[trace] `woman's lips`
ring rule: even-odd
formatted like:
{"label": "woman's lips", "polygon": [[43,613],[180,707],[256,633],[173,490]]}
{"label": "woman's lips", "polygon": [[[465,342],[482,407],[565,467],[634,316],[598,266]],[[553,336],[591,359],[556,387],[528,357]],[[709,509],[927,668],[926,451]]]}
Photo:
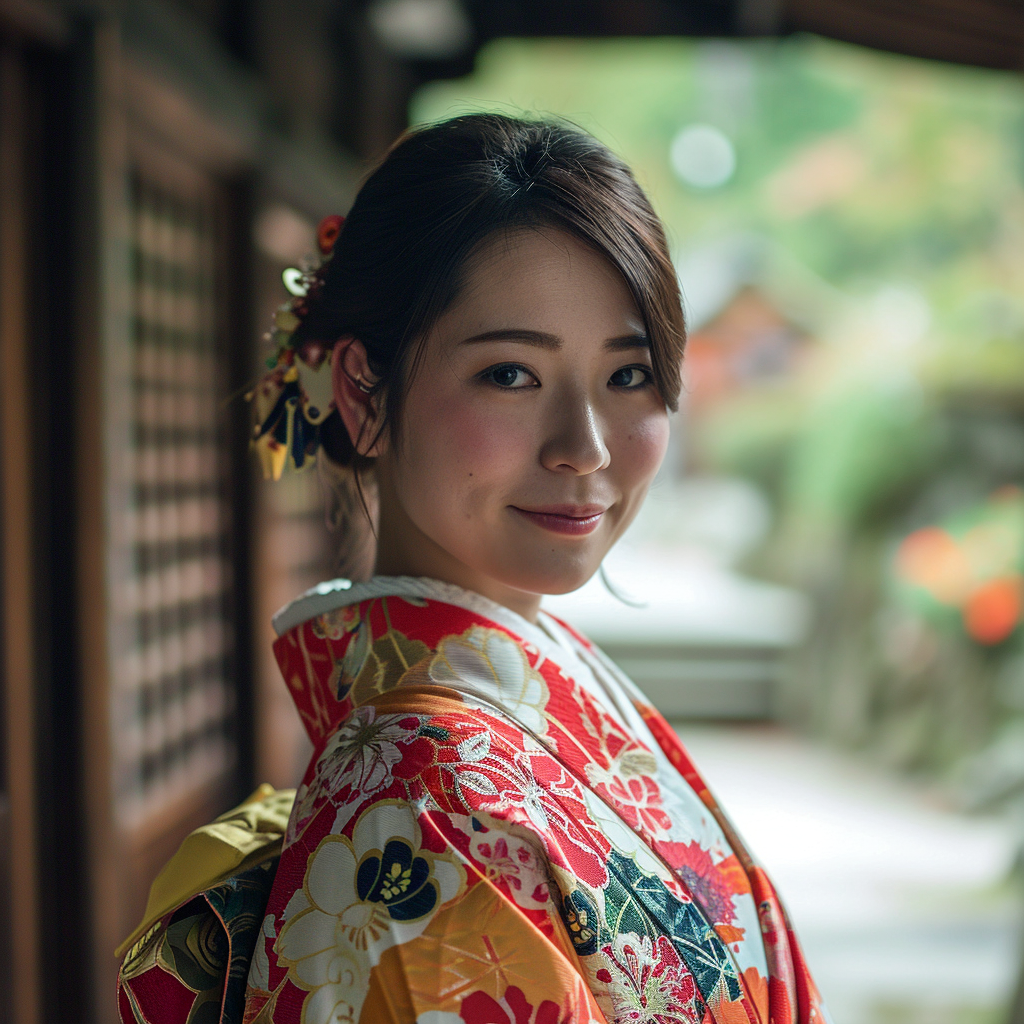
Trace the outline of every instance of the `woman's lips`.
{"label": "woman's lips", "polygon": [[552,532],[575,536],[581,536],[589,534],[596,530],[606,509],[602,506],[593,505],[585,506],[557,505],[531,509],[509,506],[515,511],[537,525]]}

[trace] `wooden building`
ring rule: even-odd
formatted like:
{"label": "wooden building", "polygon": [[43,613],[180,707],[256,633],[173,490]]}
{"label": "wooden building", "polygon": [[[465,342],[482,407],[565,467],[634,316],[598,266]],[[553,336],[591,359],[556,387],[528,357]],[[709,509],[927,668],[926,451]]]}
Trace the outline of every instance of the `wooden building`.
{"label": "wooden building", "polygon": [[0,413],[11,451],[0,458],[2,492],[4,741],[0,807],[2,985],[0,1020],[113,1021],[114,947],[142,913],[151,876],[189,830],[240,800],[258,778],[292,782],[304,748],[298,721],[267,657],[271,611],[330,570],[329,546],[315,475],[294,479],[272,491],[255,478],[247,451],[248,411],[238,395],[258,366],[261,326],[284,296],[279,280],[288,240],[252,237],[265,210],[285,211],[307,234],[291,246],[312,250],[315,219],[349,203],[357,176],[353,157],[273,132],[257,83],[172,8],[138,4],[116,13],[11,5],[0,34],[0,300],[4,389]]}
{"label": "wooden building", "polygon": [[316,476],[297,477],[269,491],[255,476],[247,452],[247,409],[234,399],[259,366],[261,328],[282,296],[279,271],[312,245],[312,225],[325,213],[345,211],[363,169],[405,124],[407,97],[425,79],[468,72],[479,44],[501,35],[770,34],[805,28],[927,56],[1019,68],[1024,51],[1024,17],[1015,3],[921,0],[891,8],[866,0],[731,0],[710,4],[640,0],[619,4],[450,1],[447,34],[411,38],[400,17],[416,0],[323,3],[315,0],[0,0],[0,564],[0,1022],[112,1022],[115,946],[138,920],[152,874],[188,830],[232,805],[258,781],[293,782],[305,752],[301,732],[269,655],[269,616],[276,607],[332,570]]}

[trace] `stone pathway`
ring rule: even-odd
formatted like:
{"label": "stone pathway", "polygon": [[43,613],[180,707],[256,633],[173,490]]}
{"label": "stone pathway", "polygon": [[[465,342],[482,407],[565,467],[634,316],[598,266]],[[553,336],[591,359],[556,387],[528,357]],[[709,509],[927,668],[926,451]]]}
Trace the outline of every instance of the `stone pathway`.
{"label": "stone pathway", "polygon": [[1020,936],[1024,913],[1024,897],[1010,876],[1018,844],[1018,832],[1006,819],[966,817],[940,806],[930,794],[844,753],[833,752],[772,726],[716,726],[689,724],[678,728],[697,764],[753,850],[775,880],[802,939],[809,964],[838,1024],[1001,1024],[1022,958]]}

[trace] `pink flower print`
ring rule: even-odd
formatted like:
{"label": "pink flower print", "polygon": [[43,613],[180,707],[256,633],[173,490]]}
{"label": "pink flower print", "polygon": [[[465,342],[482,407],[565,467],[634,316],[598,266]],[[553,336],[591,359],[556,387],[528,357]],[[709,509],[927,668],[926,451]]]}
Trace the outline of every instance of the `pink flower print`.
{"label": "pink flower print", "polygon": [[634,776],[626,778],[614,776],[608,786],[608,794],[611,800],[624,809],[626,819],[633,827],[638,825],[654,838],[666,835],[672,827],[672,821],[662,806],[660,789],[654,779],[649,776]]}
{"label": "pink flower print", "polygon": [[504,834],[498,826],[477,830],[475,827],[470,837],[470,854],[484,869],[487,878],[497,884],[504,884],[512,898],[519,906],[529,909],[541,909],[549,903],[546,868],[543,859],[528,840],[515,834]]}

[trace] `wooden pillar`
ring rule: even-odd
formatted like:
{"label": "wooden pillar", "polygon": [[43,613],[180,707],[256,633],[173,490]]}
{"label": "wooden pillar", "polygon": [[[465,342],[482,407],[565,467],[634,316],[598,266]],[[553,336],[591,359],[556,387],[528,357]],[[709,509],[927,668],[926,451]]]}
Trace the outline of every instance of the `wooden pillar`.
{"label": "wooden pillar", "polygon": [[27,246],[25,168],[26,142],[24,68],[21,52],[10,43],[0,43],[0,365],[3,369],[3,388],[0,394],[0,435],[5,439],[0,457],[0,542],[3,566],[0,621],[3,639],[2,662],[6,733],[5,742],[9,813],[10,861],[11,991],[3,995],[17,1024],[35,1024],[39,1021],[40,945],[38,910],[34,661],[32,482],[28,363]]}
{"label": "wooden pillar", "polygon": [[79,44],[80,130],[80,189],[84,199],[77,246],[86,268],[78,284],[80,317],[75,368],[75,490],[77,498],[76,535],[84,793],[88,872],[92,908],[89,944],[93,957],[92,992],[82,996],[90,1007],[84,1018],[106,1024],[116,1019],[113,996],[116,967],[113,951],[121,939],[119,878],[129,865],[121,864],[112,805],[108,574],[108,512],[107,463],[110,458],[107,364],[107,351],[122,347],[127,325],[127,261],[124,216],[124,129],[117,71],[120,59],[119,33],[115,22],[89,23]]}

